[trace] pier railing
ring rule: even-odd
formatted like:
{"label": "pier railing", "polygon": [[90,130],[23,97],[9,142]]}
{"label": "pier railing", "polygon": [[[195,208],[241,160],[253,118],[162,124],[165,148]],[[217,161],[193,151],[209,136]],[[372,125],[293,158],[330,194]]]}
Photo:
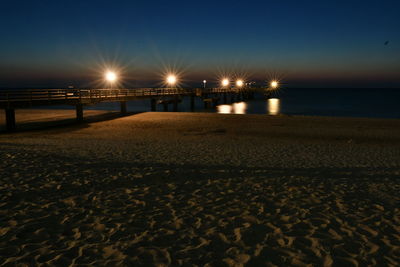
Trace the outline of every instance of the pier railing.
{"label": "pier railing", "polygon": [[138,89],[44,89],[22,90],[0,90],[0,102],[8,101],[23,101],[46,100],[58,100],[63,99],[67,100],[76,99],[87,98],[91,99],[123,97],[131,96],[136,97],[150,96],[167,95],[172,95],[179,94],[179,89],[159,88],[142,88]]}
{"label": "pier railing", "polygon": [[183,95],[215,93],[233,93],[238,91],[236,89],[230,88],[185,89],[181,88],[140,88],[136,89],[43,89],[21,90],[0,90],[0,106],[7,106],[7,104],[22,102],[30,102],[34,104],[33,102],[42,102],[47,101],[52,102],[56,101],[61,102],[64,100],[67,104],[70,101],[90,100],[89,101],[96,102],[106,100],[130,98],[159,97],[177,95]]}

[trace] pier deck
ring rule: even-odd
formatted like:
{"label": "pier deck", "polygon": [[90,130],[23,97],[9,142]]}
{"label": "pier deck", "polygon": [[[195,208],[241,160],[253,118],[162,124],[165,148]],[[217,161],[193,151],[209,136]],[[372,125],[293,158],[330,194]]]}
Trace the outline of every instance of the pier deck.
{"label": "pier deck", "polygon": [[[5,110],[7,130],[11,131],[15,130],[16,125],[15,118],[15,109],[22,108],[27,108],[37,106],[66,105],[71,105],[76,107],[77,121],[83,121],[83,107],[87,105],[94,105],[101,102],[120,102],[121,106],[121,112],[126,114],[126,102],[129,101],[143,99],[151,99],[151,109],[155,110],[156,99],[170,97],[171,99],[167,101],[163,101],[164,104],[168,102],[174,104],[174,111],[177,111],[177,106],[183,96],[191,96],[191,101],[192,109],[194,109],[194,97],[200,97],[204,99],[209,99],[211,95],[222,94],[229,94],[242,95],[244,92],[249,93],[249,89],[225,88],[192,88],[188,89],[180,88],[139,88],[135,89],[43,89],[21,90],[0,90],[0,108]],[[164,110],[168,109],[164,107]]]}

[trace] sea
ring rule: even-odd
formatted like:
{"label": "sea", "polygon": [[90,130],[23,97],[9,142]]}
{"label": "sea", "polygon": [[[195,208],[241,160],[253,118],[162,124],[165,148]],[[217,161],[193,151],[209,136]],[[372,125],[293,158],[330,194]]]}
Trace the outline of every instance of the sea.
{"label": "sea", "polygon": [[[400,118],[400,89],[336,89],[332,88],[326,89],[307,88],[295,89],[287,89],[283,88],[275,92],[270,98],[266,98],[262,93],[256,93],[254,99],[230,104],[228,96],[228,104],[220,104],[214,107],[206,108],[200,98],[196,98],[195,108],[195,112],[219,113],[230,114],[255,114],[278,115],[330,116],[343,117],[389,118]],[[128,111],[133,112],[143,112],[150,111],[150,99],[132,101],[128,102]],[[88,109],[115,110],[119,110],[119,103],[100,103],[94,106],[84,107]],[[190,102],[189,98],[184,98],[178,109],[184,112],[190,112]],[[163,111],[162,105],[157,105],[157,111]],[[171,104],[168,111],[172,111]]]}

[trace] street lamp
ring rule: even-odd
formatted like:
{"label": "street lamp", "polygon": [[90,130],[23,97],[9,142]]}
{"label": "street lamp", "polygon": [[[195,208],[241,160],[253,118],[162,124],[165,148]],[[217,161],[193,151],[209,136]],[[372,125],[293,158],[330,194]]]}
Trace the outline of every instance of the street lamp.
{"label": "street lamp", "polygon": [[111,71],[107,71],[105,75],[106,82],[107,80],[110,84],[110,89],[112,86],[114,82],[115,84],[116,79],[117,81],[117,76],[115,72]]}
{"label": "street lamp", "polygon": [[169,86],[172,87],[177,83],[177,78],[176,76],[171,74],[172,75],[168,75],[166,81]]}
{"label": "street lamp", "polygon": [[243,87],[244,83],[242,79],[241,81],[240,79],[236,81],[236,86],[240,88]]}
{"label": "street lamp", "polygon": [[221,83],[223,87],[227,87],[228,86],[230,82],[229,83],[229,79],[225,78],[224,78]]}
{"label": "street lamp", "polygon": [[203,80],[203,87],[205,90],[206,86],[207,81],[205,80]]}
{"label": "street lamp", "polygon": [[278,81],[274,80],[272,82],[271,80],[270,87],[273,89],[277,89],[279,85]]}

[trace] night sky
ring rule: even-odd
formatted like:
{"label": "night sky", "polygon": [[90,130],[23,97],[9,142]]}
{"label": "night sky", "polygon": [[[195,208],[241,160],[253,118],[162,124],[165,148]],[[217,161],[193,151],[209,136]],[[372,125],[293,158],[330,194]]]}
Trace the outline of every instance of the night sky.
{"label": "night sky", "polygon": [[203,79],[216,80],[223,75],[244,76],[248,79],[264,81],[276,76],[292,87],[380,87],[400,87],[400,1],[373,0],[351,1],[193,1],[57,1],[43,0],[31,1],[5,0],[0,2],[0,87],[65,87],[72,84],[78,87],[100,86],[104,67],[116,68],[124,78],[124,86],[154,86],[162,79],[162,73],[169,69],[178,71],[185,85],[198,85]]}

